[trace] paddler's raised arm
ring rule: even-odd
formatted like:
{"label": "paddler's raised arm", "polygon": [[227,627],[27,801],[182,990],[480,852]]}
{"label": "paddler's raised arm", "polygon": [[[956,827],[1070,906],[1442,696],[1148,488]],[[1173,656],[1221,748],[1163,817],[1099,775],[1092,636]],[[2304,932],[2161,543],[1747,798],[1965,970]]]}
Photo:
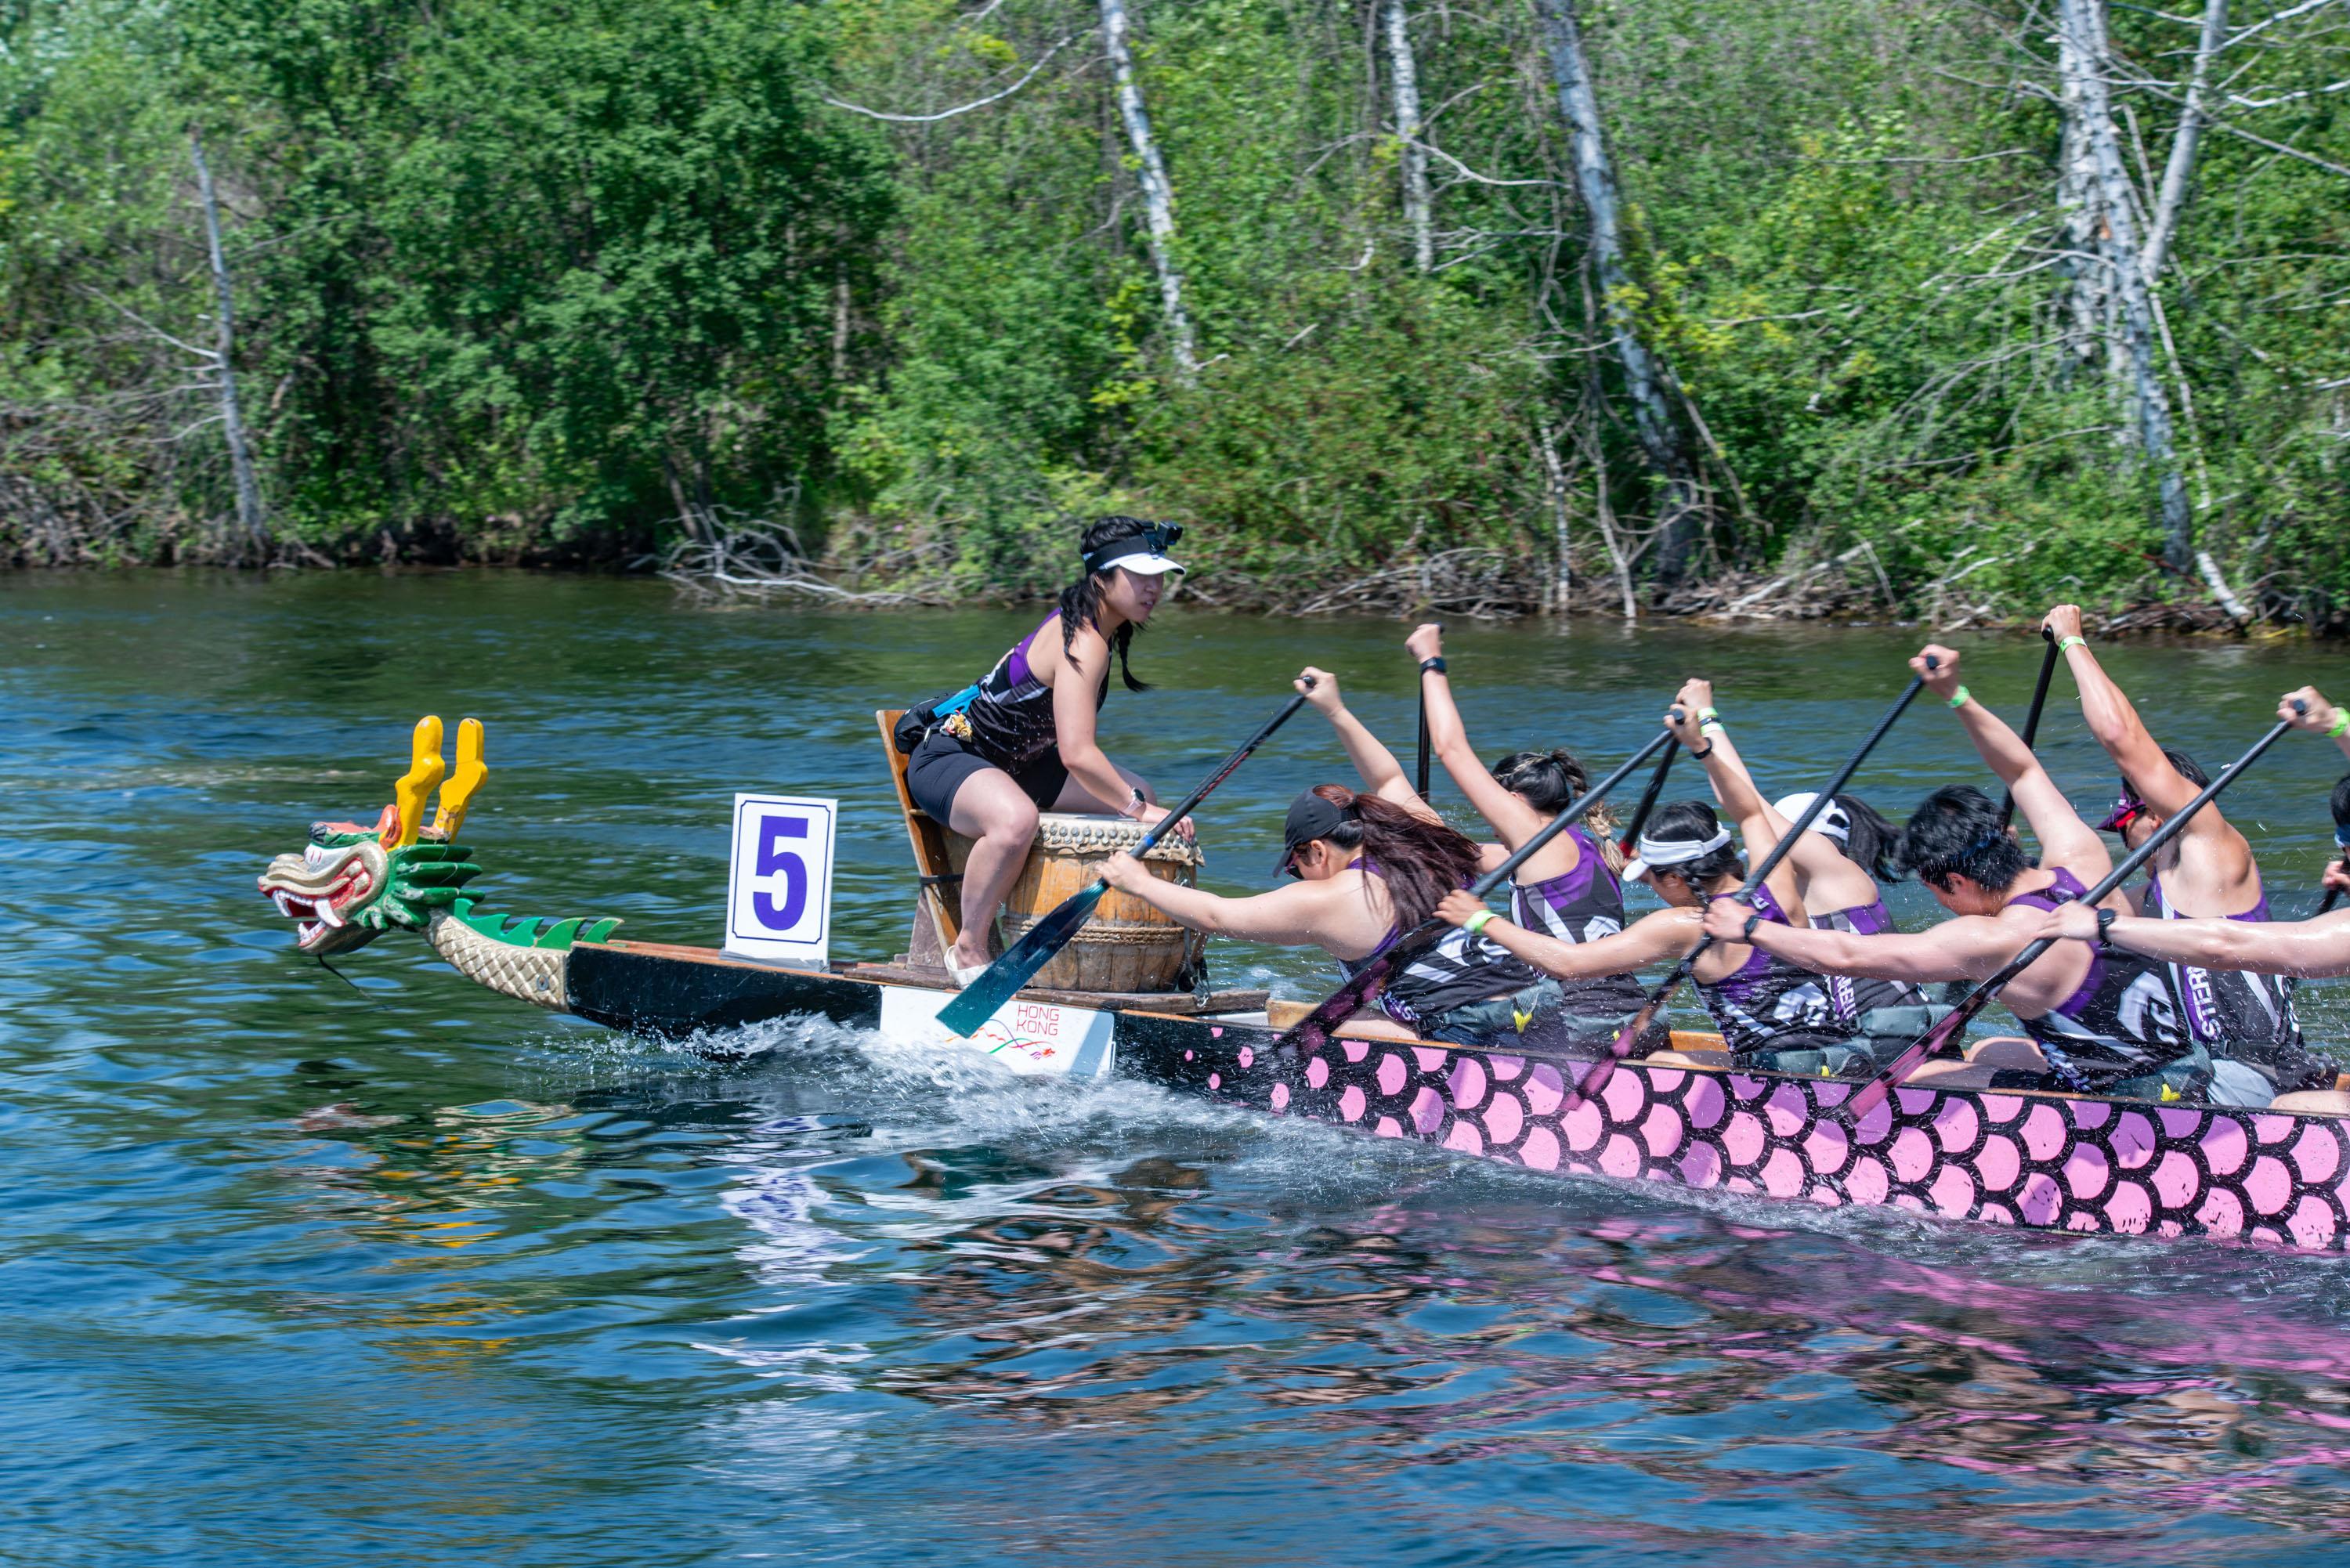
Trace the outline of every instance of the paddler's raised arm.
{"label": "paddler's raised arm", "polygon": [[2350,757],[2350,714],[2336,707],[2311,684],[2282,697],[2277,717],[2299,729],[2328,736],[2346,757]]}
{"label": "paddler's raised arm", "polygon": [[1746,941],[1805,970],[1823,974],[1925,983],[1989,978],[2030,940],[2011,924],[1991,917],[1970,916],[1948,920],[1925,932],[1862,935],[1825,927],[1795,928],[1771,921],[1756,922],[1751,935],[1745,929],[1753,908],[1735,898],[1715,899],[1706,911],[1705,929],[1720,942]]}
{"label": "paddler's raised arm", "polygon": [[1960,654],[1946,647],[1930,644],[1908,663],[1929,690],[1955,710],[1965,732],[1983,761],[2007,786],[2040,843],[2043,864],[2068,868],[2086,885],[2100,881],[2111,869],[2110,857],[2095,832],[2083,821],[2029,747],[2012,729],[1968,692],[1960,677]]}
{"label": "paddler's raised arm", "polygon": [[1336,676],[1316,668],[1307,667],[1294,684],[1304,694],[1309,704],[1327,718],[1367,792],[1430,822],[1441,818],[1419,796],[1394,754],[1345,706]]}
{"label": "paddler's raised arm", "polygon": [[[1431,753],[1474,810],[1495,830],[1505,845],[1514,847],[1536,835],[1548,821],[1518,794],[1500,784],[1478,758],[1467,736],[1444,670],[1440,625],[1428,623],[1419,626],[1406,641],[1408,649],[1422,667],[1419,677]],[[1572,840],[1563,840],[1570,856],[1573,852]]]}
{"label": "paddler's raised arm", "polygon": [[[2138,955],[2199,968],[2314,978],[2350,976],[2350,909],[2339,909],[2307,920],[2288,922],[2248,921],[2222,918],[2171,919],[2118,916],[2106,923],[2102,940],[2113,946]],[[2046,912],[2035,935],[2085,941],[2100,940],[2097,909],[2068,902]]]}
{"label": "paddler's raised arm", "polygon": [[[1687,680],[1664,718],[1665,726],[1705,768],[1718,803],[1739,829],[1748,866],[1759,865],[1785,835],[1789,825],[1759,794],[1712,708],[1711,683],[1701,680]],[[1807,924],[1794,853],[1773,868],[1768,885],[1784,917],[1798,926]]]}

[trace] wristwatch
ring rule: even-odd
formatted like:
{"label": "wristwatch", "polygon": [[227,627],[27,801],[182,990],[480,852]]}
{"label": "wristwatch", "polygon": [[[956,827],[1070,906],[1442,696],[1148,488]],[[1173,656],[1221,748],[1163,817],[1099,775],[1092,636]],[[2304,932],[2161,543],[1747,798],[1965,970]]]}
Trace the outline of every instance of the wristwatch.
{"label": "wristwatch", "polygon": [[1446,673],[1447,665],[1444,658],[1440,655],[1430,657],[1420,661],[1419,668],[1421,673],[1432,672]]}
{"label": "wristwatch", "polygon": [[2096,940],[2099,946],[2111,946],[2109,931],[2116,917],[2116,911],[2109,908],[2100,908],[2096,913]]}

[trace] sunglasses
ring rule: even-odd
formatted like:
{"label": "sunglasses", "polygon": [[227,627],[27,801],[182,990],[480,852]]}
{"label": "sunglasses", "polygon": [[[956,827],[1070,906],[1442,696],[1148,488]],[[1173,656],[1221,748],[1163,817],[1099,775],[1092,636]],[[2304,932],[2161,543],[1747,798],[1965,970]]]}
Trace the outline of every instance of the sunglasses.
{"label": "sunglasses", "polygon": [[2149,809],[2143,802],[2131,801],[2118,804],[2101,827],[2101,831],[2121,834],[2125,833],[2129,826],[2140,817],[2147,815]]}

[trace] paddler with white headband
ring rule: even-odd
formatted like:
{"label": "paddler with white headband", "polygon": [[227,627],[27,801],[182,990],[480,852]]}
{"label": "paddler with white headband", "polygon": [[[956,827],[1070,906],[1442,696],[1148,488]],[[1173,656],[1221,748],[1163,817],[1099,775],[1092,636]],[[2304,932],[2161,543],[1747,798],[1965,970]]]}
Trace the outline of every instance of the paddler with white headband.
{"label": "paddler with white headband", "polygon": [[[1439,916],[1481,934],[1544,971],[1565,980],[1628,972],[1676,961],[1699,944],[1706,905],[1724,898],[1749,898],[1763,919],[1799,927],[1807,924],[1793,865],[1783,860],[1762,889],[1746,889],[1746,861],[1711,805],[1701,800],[1681,800],[1660,805],[1637,843],[1638,857],[1625,867],[1625,878],[1646,882],[1669,907],[1641,918],[1616,935],[1572,944],[1526,930],[1491,911],[1463,891],[1444,899]],[[1811,1075],[1866,1068],[1866,1053],[1849,1023],[1838,1018],[1825,980],[1741,941],[1717,941],[1697,959],[1692,978],[1734,1064]],[[1665,724],[1700,761],[1711,755],[1722,732],[1695,706],[1682,706],[1667,714]],[[1648,1054],[1649,1060],[1704,1062],[1705,1057],[1667,1051]]]}

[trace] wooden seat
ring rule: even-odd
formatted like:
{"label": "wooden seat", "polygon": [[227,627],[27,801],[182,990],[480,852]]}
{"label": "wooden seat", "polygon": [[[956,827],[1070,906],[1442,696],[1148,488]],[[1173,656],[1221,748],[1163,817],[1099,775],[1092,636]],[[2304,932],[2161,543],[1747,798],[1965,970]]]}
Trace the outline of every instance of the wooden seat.
{"label": "wooden seat", "polygon": [[879,710],[876,714],[882,743],[907,827],[920,882],[905,963],[919,969],[943,968],[944,955],[960,938],[960,876],[951,867],[946,826],[921,810],[912,799],[907,782],[907,757],[897,747],[892,731],[903,710]]}

